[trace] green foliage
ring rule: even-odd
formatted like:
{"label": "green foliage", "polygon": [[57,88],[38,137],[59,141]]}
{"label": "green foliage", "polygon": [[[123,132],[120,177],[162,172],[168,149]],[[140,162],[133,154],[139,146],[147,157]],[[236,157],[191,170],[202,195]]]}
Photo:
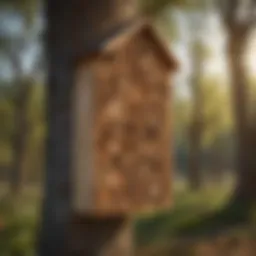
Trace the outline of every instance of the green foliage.
{"label": "green foliage", "polygon": [[35,18],[36,10],[37,12],[40,2],[39,0],[0,0],[0,5],[3,7],[15,9],[22,13],[22,14],[24,17],[27,24],[31,24]]}
{"label": "green foliage", "polygon": [[206,78],[202,81],[203,87],[202,85],[203,108],[203,120],[204,126],[203,133],[203,143],[204,147],[209,147],[220,137],[225,134],[232,133],[232,117],[230,97],[227,85],[224,83],[215,79]]}
{"label": "green foliage", "polygon": [[27,192],[32,194],[21,197],[17,200],[10,198],[2,198],[0,202],[0,255],[13,256],[30,256],[35,255],[34,251],[37,228],[38,215],[37,213],[38,199],[38,194],[33,191],[29,190]]}
{"label": "green foliage", "polygon": [[[203,144],[207,147],[211,145],[218,136],[232,132],[232,119],[231,104],[227,85],[223,81],[215,79],[209,77],[201,80],[200,90],[202,91],[202,115],[204,128],[203,131]],[[174,124],[176,133],[176,137],[177,136],[182,138],[186,132],[188,127],[190,123],[192,107],[192,98],[176,98],[174,105]]]}
{"label": "green foliage", "polygon": [[191,110],[191,101],[188,99],[181,99],[177,98],[175,99],[174,100],[174,121],[175,119],[174,126],[175,134],[179,137],[184,135],[184,130],[185,132],[190,122]]}
{"label": "green foliage", "polygon": [[203,42],[199,39],[195,40],[191,47],[192,53],[191,52],[192,58],[194,58],[200,61],[199,66],[199,68],[203,61],[209,59],[212,55],[212,50]]}
{"label": "green foliage", "polygon": [[10,164],[12,160],[12,153],[11,146],[10,142],[12,138],[14,127],[14,121],[13,119],[14,115],[13,103],[11,97],[1,98],[0,101],[0,124],[1,122],[0,131],[0,166],[6,166]]}
{"label": "green foliage", "polygon": [[187,170],[186,169],[188,153],[188,137],[187,135],[191,112],[191,102],[187,99],[177,97],[175,98],[174,99],[173,118],[174,138],[174,143],[173,145],[175,153],[175,164],[178,170],[181,171]]}
{"label": "green foliage", "polygon": [[[15,10],[15,12],[23,17],[26,31],[24,31],[24,35],[18,38],[9,38],[4,36],[0,36],[0,45],[1,57],[5,57],[6,61],[10,61],[14,72],[12,80],[9,86],[0,85],[0,89],[4,94],[0,99],[0,120],[1,124],[0,133],[0,167],[9,168],[13,161],[13,140],[14,129],[18,129],[14,125],[15,98],[20,92],[20,85],[18,79],[23,79],[20,57],[23,53],[25,39],[31,31],[35,20],[37,17],[40,1],[38,0],[0,0],[0,7],[4,10]],[[34,86],[30,97],[32,102],[29,103],[27,114],[29,121],[29,127],[30,131],[27,144],[28,152],[25,166],[29,166],[31,162],[38,161],[39,156],[38,155],[39,149],[42,151],[42,143],[45,131],[43,121],[43,110],[44,106],[40,97],[42,98],[42,91],[38,93],[34,92]],[[38,94],[37,99],[35,98],[34,94]],[[5,24],[8,30],[8,23]],[[37,163],[41,166],[40,161]]]}
{"label": "green foliage", "polygon": [[[24,165],[29,179],[34,179],[38,177],[44,167],[44,144],[46,131],[45,118],[45,94],[44,96],[45,87],[40,84],[32,84],[30,91],[29,100],[27,103],[27,110],[28,130],[29,128],[28,136],[26,144],[27,144],[26,152],[24,161],[26,161]],[[10,86],[5,89],[5,97],[0,98],[0,123],[2,124],[0,127],[0,167],[10,167],[12,163],[13,151],[13,146],[12,142],[14,130],[14,113],[15,109],[14,100],[17,86]]]}
{"label": "green foliage", "polygon": [[180,7],[184,9],[196,9],[200,8],[202,9],[207,7],[208,3],[208,1],[206,0],[140,0],[141,8],[143,12],[147,15],[151,15],[155,16],[161,14],[161,13],[165,8],[174,6],[176,7]]}
{"label": "green foliage", "polygon": [[201,221],[204,217],[209,215],[219,210],[225,203],[228,199],[230,194],[230,186],[224,186],[217,188],[212,188],[203,192],[205,193],[200,192],[194,193],[182,191],[176,195],[174,202],[176,202],[173,209],[156,215],[155,216],[143,217],[139,219],[136,226],[137,234],[137,240],[139,245],[142,246],[147,244],[161,242],[165,242],[169,241],[177,236],[181,230],[190,226]]}
{"label": "green foliage", "polygon": [[140,2],[142,11],[146,14],[149,15],[154,15],[158,14],[167,6],[176,2],[175,0],[141,0]]}
{"label": "green foliage", "polygon": [[31,91],[30,100],[28,103],[28,118],[30,131],[27,143],[26,164],[26,171],[28,175],[31,179],[37,179],[41,177],[44,166],[44,158],[45,156],[44,151],[46,131],[45,114],[45,87],[40,84],[33,86]]}
{"label": "green foliage", "polygon": [[175,21],[174,17],[170,11],[168,9],[164,11],[159,16],[155,17],[155,24],[158,30],[164,37],[168,39],[168,41],[172,42],[178,39],[179,37],[179,32],[176,20]]}
{"label": "green foliage", "polygon": [[[231,168],[231,165],[233,157],[233,127],[230,97],[228,90],[229,89],[225,82],[220,79],[205,77],[200,80],[200,91],[202,100],[201,104],[202,112],[202,145],[201,154],[204,168],[208,171],[213,168],[213,157],[216,167],[218,159],[222,168],[225,164],[225,168]],[[179,171],[186,170],[188,159],[189,128],[190,126],[192,115],[192,108],[193,100],[191,97],[185,98],[176,97],[174,101],[174,118],[173,116],[175,147],[176,163]]]}

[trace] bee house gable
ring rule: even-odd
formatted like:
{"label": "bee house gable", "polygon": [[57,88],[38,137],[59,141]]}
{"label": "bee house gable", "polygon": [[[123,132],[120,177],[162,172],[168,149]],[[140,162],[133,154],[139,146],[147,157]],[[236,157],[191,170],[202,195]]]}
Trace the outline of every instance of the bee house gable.
{"label": "bee house gable", "polygon": [[146,23],[129,28],[103,43],[92,57],[83,59],[78,63],[76,81],[74,92],[74,118],[73,173],[74,177],[73,206],[76,212],[82,214],[105,216],[119,215],[164,209],[170,206],[171,200],[171,159],[170,144],[171,140],[170,87],[170,74],[175,70],[177,65],[175,60],[170,54],[151,25]]}

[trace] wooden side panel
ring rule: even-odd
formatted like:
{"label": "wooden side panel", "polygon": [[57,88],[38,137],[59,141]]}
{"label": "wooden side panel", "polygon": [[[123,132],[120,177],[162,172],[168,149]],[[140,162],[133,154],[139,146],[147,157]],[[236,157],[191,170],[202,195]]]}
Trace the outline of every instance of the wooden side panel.
{"label": "wooden side panel", "polygon": [[97,213],[105,215],[112,214],[118,214],[134,212],[160,210],[170,205],[171,164],[170,151],[170,104],[168,77],[168,69],[158,53],[157,46],[140,34],[124,49],[105,58],[102,56],[95,67],[95,133],[95,168]]}
{"label": "wooden side panel", "polygon": [[136,210],[143,211],[158,210],[170,206],[171,180],[170,135],[171,137],[169,109],[170,104],[168,76],[168,69],[158,52],[157,46],[141,34],[137,37],[129,45],[126,54],[129,65],[129,75],[133,80],[134,87],[143,100],[135,102],[130,100],[131,94],[127,93],[127,105],[129,109],[131,122],[138,124],[138,129],[139,135],[137,141],[137,147],[132,151],[136,153],[138,160],[132,160],[136,163],[133,169],[134,175],[131,175],[130,188],[130,193],[133,198],[134,206]]}
{"label": "wooden side panel", "polygon": [[77,74],[77,78],[74,90],[74,100],[73,98],[74,107],[73,111],[74,115],[73,128],[74,134],[73,155],[74,187],[73,195],[74,197],[74,210],[78,213],[82,213],[92,211],[95,203],[94,192],[94,188],[95,182],[94,178],[93,155],[93,106],[93,93],[94,87],[92,74],[89,66],[80,66]]}
{"label": "wooden side panel", "polygon": [[95,127],[94,131],[95,159],[96,199],[96,204],[97,214],[104,215],[111,215],[121,211],[127,212],[126,205],[126,199],[121,191],[124,187],[124,183],[125,181],[119,165],[119,157],[122,153],[122,148],[123,136],[122,127],[126,117],[125,110],[125,105],[123,101],[122,86],[122,81],[123,77],[122,73],[123,69],[122,64],[122,56],[117,52],[106,56],[102,56],[94,67],[95,81]]}
{"label": "wooden side panel", "polygon": [[74,164],[75,181],[74,192],[74,202],[76,211],[86,214],[102,216],[124,215],[132,213],[154,211],[169,207],[171,202],[171,155],[170,148],[171,136],[170,93],[168,68],[156,46],[148,37],[141,33],[136,36],[128,45],[113,52],[106,52],[94,59],[90,64],[90,68],[84,66],[79,73],[75,91],[74,120],[75,125]]}

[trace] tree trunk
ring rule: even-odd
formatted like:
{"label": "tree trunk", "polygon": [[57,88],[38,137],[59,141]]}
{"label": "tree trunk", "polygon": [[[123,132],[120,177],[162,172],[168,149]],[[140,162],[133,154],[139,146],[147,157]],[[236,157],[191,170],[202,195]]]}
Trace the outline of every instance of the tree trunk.
{"label": "tree trunk", "polygon": [[211,150],[211,157],[210,166],[207,166],[210,168],[211,172],[212,181],[217,185],[219,185],[222,183],[224,176],[224,170],[223,157],[225,157],[225,154],[224,156],[222,155],[226,153],[222,151],[222,146],[219,141],[216,141]]}
{"label": "tree trunk", "polygon": [[[71,160],[72,152],[72,98],[75,73],[75,64],[78,59],[91,53],[99,47],[104,39],[110,35],[117,32],[119,28],[125,27],[134,19],[135,13],[135,1],[105,0],[84,1],[84,0],[65,1],[59,0],[47,0],[48,35],[49,77],[47,88],[48,99],[47,110],[48,131],[46,169],[45,198],[43,204],[43,217],[40,235],[39,256],[73,255],[88,255],[92,256],[101,255],[103,246],[110,243],[115,240],[114,236],[123,229],[123,220],[118,219],[105,225],[99,220],[95,219],[88,221],[88,218],[82,218],[83,225],[78,225],[75,216],[73,215],[71,206],[72,180]],[[77,241],[83,242],[85,249],[77,250],[77,244],[73,242],[74,236]],[[122,253],[118,255],[127,255]]]}
{"label": "tree trunk", "polygon": [[18,89],[14,101],[14,119],[15,127],[14,125],[13,146],[13,164],[10,177],[10,189],[11,194],[15,196],[21,192],[23,184],[24,178],[24,171],[25,165],[24,167],[24,162],[26,151],[28,132],[29,126],[28,128],[27,111],[27,107],[28,99],[30,94],[31,82],[26,79],[19,79],[15,85]]}
{"label": "tree trunk", "polygon": [[189,185],[191,190],[196,190],[200,189],[202,184],[201,175],[201,160],[200,162],[201,154],[201,121],[199,120],[194,120],[191,127],[190,138],[190,142],[189,140],[190,145],[189,158]]}
{"label": "tree trunk", "polygon": [[72,222],[72,238],[71,242],[72,244],[71,248],[70,255],[85,256],[89,255],[96,256],[129,256],[134,255],[133,226],[133,225],[130,221],[123,218],[99,219],[90,217],[84,218],[77,218]]}
{"label": "tree trunk", "polygon": [[202,112],[203,102],[201,88],[200,84],[201,64],[201,58],[200,54],[201,54],[199,47],[200,43],[196,41],[193,46],[193,52],[192,56],[193,64],[193,75],[191,87],[192,95],[191,94],[193,104],[192,109],[191,126],[189,132],[189,185],[191,190],[196,190],[200,189],[202,185],[201,164],[201,145],[203,126],[203,119]]}
{"label": "tree trunk", "polygon": [[253,139],[248,118],[248,105],[247,84],[244,63],[244,52],[246,48],[246,37],[232,35],[231,31],[228,43],[229,49],[228,53],[229,55],[229,60],[231,75],[231,81],[233,101],[233,107],[237,142],[236,146],[237,150],[236,159],[236,163],[238,179],[236,194],[235,196],[237,200],[244,202],[256,200],[256,179],[255,164],[256,160],[255,155],[255,145],[253,145]]}
{"label": "tree trunk", "polygon": [[11,61],[15,76],[14,81],[15,92],[14,99],[14,131],[12,139],[13,159],[12,166],[9,179],[10,185],[10,191],[11,195],[15,197],[21,192],[23,184],[25,156],[27,143],[28,131],[29,127],[27,116],[27,106],[31,88],[31,80],[23,76],[22,68],[22,64],[18,54],[14,52],[10,54]]}

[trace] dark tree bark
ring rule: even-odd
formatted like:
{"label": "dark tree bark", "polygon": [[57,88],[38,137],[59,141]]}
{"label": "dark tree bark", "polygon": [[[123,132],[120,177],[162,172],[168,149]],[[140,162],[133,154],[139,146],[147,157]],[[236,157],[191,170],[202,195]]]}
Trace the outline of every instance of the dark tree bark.
{"label": "dark tree bark", "polygon": [[[72,97],[74,82],[75,68],[75,64],[78,58],[85,57],[93,51],[97,49],[105,38],[116,32],[121,28],[126,26],[133,21],[135,14],[135,1],[101,0],[88,1],[80,0],[69,1],[57,0],[47,0],[47,7],[48,30],[47,39],[47,44],[49,67],[49,76],[47,88],[48,104],[47,116],[48,126],[47,154],[45,196],[43,204],[43,212],[42,227],[40,233],[39,256],[74,255],[102,255],[102,245],[110,242],[114,238],[110,235],[120,232],[124,219],[117,219],[109,223],[108,230],[108,236],[103,224],[99,230],[100,223],[95,220],[88,220],[88,218],[82,218],[83,225],[74,217],[71,206],[72,188],[72,172],[71,168],[72,142]],[[91,240],[91,234],[95,240]],[[84,248],[80,248],[81,245],[80,240]],[[97,232],[98,236],[93,233]],[[74,242],[74,239],[79,242]]]}
{"label": "dark tree bark", "polygon": [[190,133],[190,137],[189,144],[190,145],[189,150],[189,186],[191,190],[195,190],[195,191],[201,188],[202,184],[201,165],[201,120],[198,120],[197,115],[193,117],[196,118],[192,122]]}
{"label": "dark tree bark", "polygon": [[254,27],[256,20],[256,2],[253,0],[248,1],[236,0],[219,0],[219,6],[228,35],[228,57],[231,74],[231,87],[233,103],[233,109],[235,122],[236,138],[236,166],[238,178],[238,182],[234,200],[236,202],[242,202],[248,205],[252,202],[256,200],[256,187],[253,185],[256,181],[255,169],[256,159],[254,156],[256,146],[253,142],[252,132],[251,128],[252,124],[248,118],[248,107],[249,98],[247,94],[247,87],[246,74],[244,64],[244,55],[248,40],[251,32]]}
{"label": "dark tree bark", "polygon": [[28,6],[25,2],[21,7],[17,1],[12,3],[11,2],[11,6],[19,12],[25,18],[23,35],[18,38],[14,39],[9,38],[4,35],[1,37],[2,47],[4,52],[9,59],[12,67],[13,75],[13,79],[14,95],[13,99],[14,109],[14,129],[12,138],[12,142],[13,160],[11,168],[9,177],[10,189],[10,193],[14,196],[18,195],[22,190],[25,173],[25,159],[27,143],[27,139],[29,131],[29,125],[27,117],[27,106],[31,91],[32,81],[31,77],[25,76],[23,72],[23,66],[21,54],[23,54],[28,42],[28,36],[30,35],[32,26],[32,20],[27,20],[25,19],[29,16],[33,17],[32,13],[28,13],[22,8]]}
{"label": "dark tree bark", "polygon": [[[27,141],[29,129],[27,106],[30,95],[32,83],[32,79],[23,75],[22,68],[22,63],[19,57],[19,52],[10,51],[9,55],[11,62],[14,74],[14,79],[13,83],[14,89],[14,129],[12,138],[13,160],[9,178],[10,186],[10,192],[13,197],[17,196],[21,191],[23,186],[24,176],[25,175],[24,170],[25,157],[26,151]],[[23,46],[21,45],[21,51]]]}
{"label": "dark tree bark", "polygon": [[189,186],[191,190],[196,190],[200,189],[202,185],[201,162],[201,157],[202,149],[201,151],[202,143],[203,121],[202,109],[203,107],[203,101],[200,83],[201,67],[201,53],[199,48],[201,44],[196,41],[193,46],[192,52],[193,68],[194,68],[192,82],[191,86],[192,98],[192,105],[193,103],[192,109],[191,124],[189,132],[189,164],[188,168],[189,174]]}
{"label": "dark tree bark", "polygon": [[233,101],[237,142],[236,166],[237,166],[238,181],[236,195],[237,199],[244,202],[249,201],[256,200],[256,189],[255,185],[256,179],[255,165],[256,161],[255,156],[255,147],[253,135],[253,123],[250,122],[248,114],[248,87],[244,64],[244,56],[247,43],[247,35],[236,35],[234,31],[229,31],[229,51],[228,51],[230,63],[232,92],[233,96]]}
{"label": "dark tree bark", "polygon": [[30,94],[31,85],[31,81],[28,79],[19,79],[16,83],[17,90],[16,94],[14,98],[14,120],[15,128],[14,126],[13,145],[13,165],[11,170],[10,185],[11,194],[15,196],[21,192],[24,182],[25,175],[24,171],[25,166],[24,165],[26,151],[27,141],[28,137],[29,125],[27,117],[27,105]]}

